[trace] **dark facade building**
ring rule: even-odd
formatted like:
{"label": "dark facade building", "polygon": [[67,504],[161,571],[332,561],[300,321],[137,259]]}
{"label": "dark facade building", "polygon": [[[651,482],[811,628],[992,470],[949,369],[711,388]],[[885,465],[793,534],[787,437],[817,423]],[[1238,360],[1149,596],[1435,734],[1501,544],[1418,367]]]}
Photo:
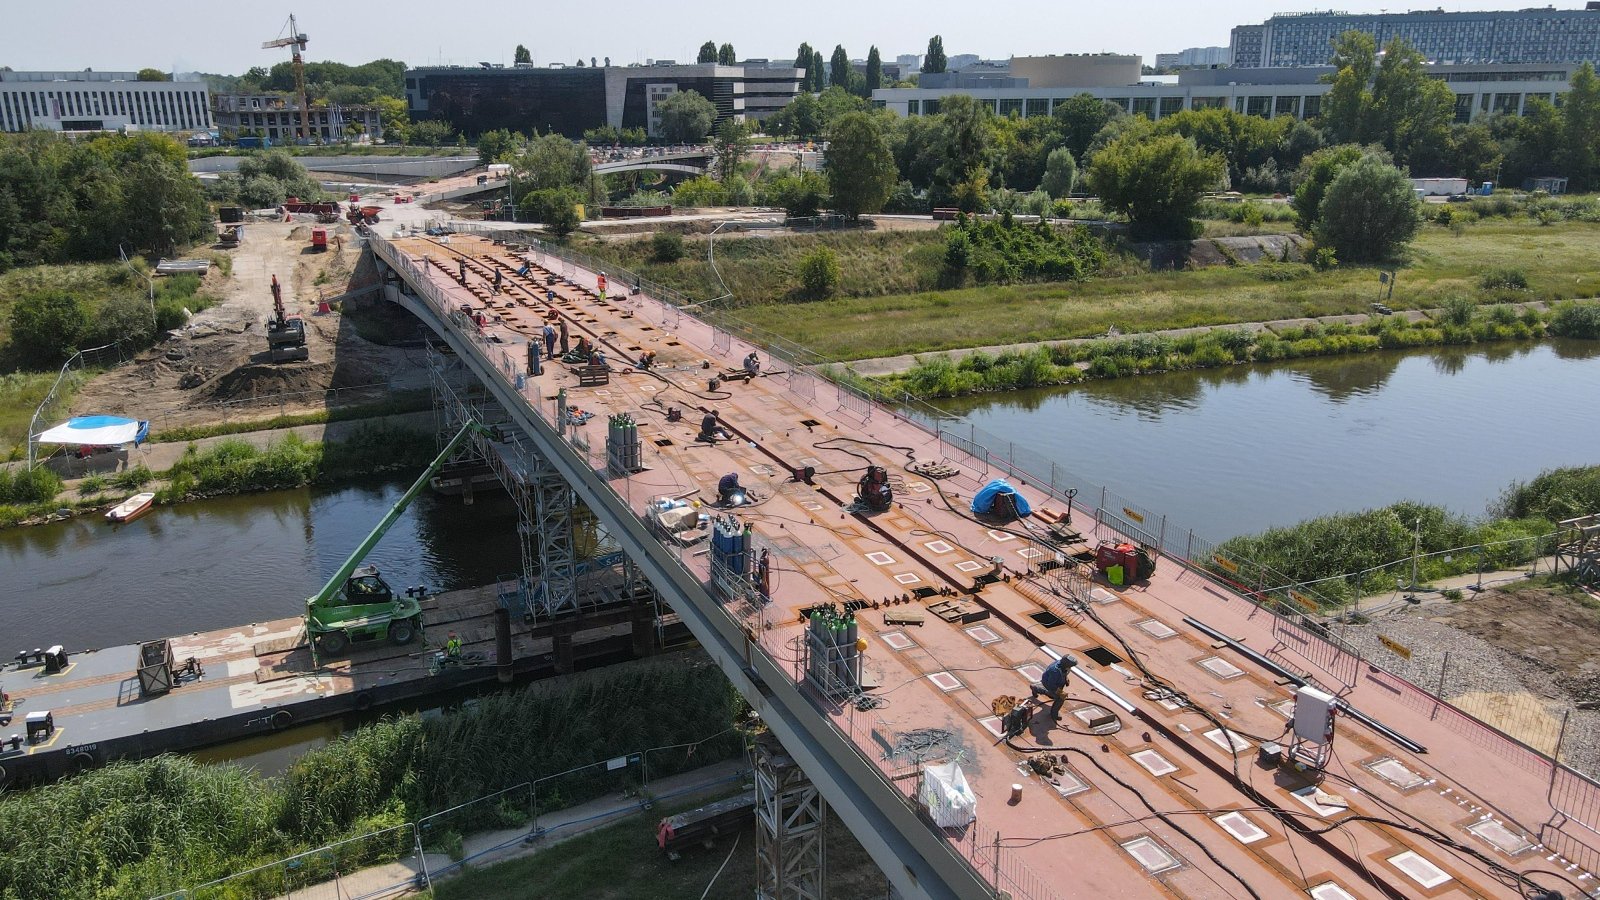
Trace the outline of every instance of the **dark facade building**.
{"label": "dark facade building", "polygon": [[587,130],[607,125],[618,128],[641,128],[654,137],[659,126],[656,104],[674,92],[692,90],[714,103],[720,119],[759,120],[785,107],[797,94],[804,69],[759,66],[675,65],[582,67],[451,67],[411,69],[404,75],[408,110],[413,118],[446,120],[469,136],[496,129],[553,131],[575,138]]}

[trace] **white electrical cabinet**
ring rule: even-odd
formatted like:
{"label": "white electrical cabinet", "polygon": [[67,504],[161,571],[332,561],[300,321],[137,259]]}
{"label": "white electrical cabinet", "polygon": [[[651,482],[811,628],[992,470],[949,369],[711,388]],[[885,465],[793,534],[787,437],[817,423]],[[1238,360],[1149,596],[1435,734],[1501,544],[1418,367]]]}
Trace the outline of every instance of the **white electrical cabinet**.
{"label": "white electrical cabinet", "polygon": [[1294,713],[1294,732],[1297,739],[1322,744],[1330,742],[1334,733],[1334,717],[1337,700],[1332,695],[1310,686],[1303,686],[1296,691]]}

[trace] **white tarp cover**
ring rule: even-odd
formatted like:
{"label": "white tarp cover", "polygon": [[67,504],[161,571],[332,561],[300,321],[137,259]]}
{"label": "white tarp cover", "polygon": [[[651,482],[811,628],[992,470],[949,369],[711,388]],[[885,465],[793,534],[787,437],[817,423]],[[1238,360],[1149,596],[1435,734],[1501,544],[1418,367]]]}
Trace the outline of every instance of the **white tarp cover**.
{"label": "white tarp cover", "polygon": [[957,763],[924,766],[920,798],[935,823],[941,827],[961,827],[971,823],[976,817],[976,798]]}
{"label": "white tarp cover", "polygon": [[76,417],[35,436],[35,442],[49,444],[115,446],[140,441],[147,432],[148,423],[133,419],[106,415]]}

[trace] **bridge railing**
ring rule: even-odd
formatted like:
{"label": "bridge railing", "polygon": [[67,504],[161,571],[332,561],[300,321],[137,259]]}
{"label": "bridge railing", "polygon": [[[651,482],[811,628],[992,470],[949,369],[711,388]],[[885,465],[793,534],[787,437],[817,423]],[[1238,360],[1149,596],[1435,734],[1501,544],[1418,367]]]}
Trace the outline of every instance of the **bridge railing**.
{"label": "bridge railing", "polygon": [[[523,232],[511,234],[458,225],[458,229],[528,244],[536,263],[593,289],[597,272],[605,271],[615,294],[630,292],[637,311],[668,329],[677,329],[686,312],[711,326],[709,336],[679,333],[705,353],[734,363],[751,347],[769,354],[771,364],[766,369],[787,380],[787,391],[810,402],[834,394],[839,409],[861,418],[884,414],[910,423],[937,440],[943,456],[969,472],[975,486],[992,477],[1007,477],[1042,494],[1061,509],[1088,515],[1105,536],[1135,541],[1271,614],[1279,644],[1270,651],[1291,668],[1314,666],[1342,688],[1352,688],[1364,670],[1381,680],[1383,687],[1417,709],[1432,709],[1437,720],[1499,758],[1561,785],[1566,814],[1579,829],[1562,832],[1568,842],[1600,860],[1600,852],[1588,848],[1600,840],[1600,785],[1560,761],[1560,747],[1548,753],[1524,743],[1406,679],[1384,670],[1347,636],[1353,626],[1335,615],[1343,605],[1306,584],[1240,555],[1163,515],[1072,471],[1032,449],[1002,439],[929,404],[851,373],[848,366],[712,307],[696,304],[683,294],[625,269]],[[869,762],[878,743],[868,722],[852,718],[843,730]],[[705,584],[710,578],[704,563],[679,549],[678,560]],[[967,851],[951,842],[981,874],[980,850]],[[788,648],[765,646],[764,651],[775,659],[788,659]],[[517,372],[513,356],[498,366],[508,373]],[[603,469],[604,459],[590,459]]]}

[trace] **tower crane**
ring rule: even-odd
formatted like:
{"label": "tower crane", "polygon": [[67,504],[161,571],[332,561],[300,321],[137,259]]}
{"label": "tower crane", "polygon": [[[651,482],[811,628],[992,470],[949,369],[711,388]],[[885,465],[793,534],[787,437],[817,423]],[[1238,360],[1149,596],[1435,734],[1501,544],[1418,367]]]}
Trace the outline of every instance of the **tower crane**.
{"label": "tower crane", "polygon": [[288,36],[262,43],[262,49],[272,49],[287,46],[291,48],[293,68],[298,96],[300,101],[300,137],[309,140],[310,136],[309,115],[309,104],[305,82],[303,52],[308,42],[308,36],[298,30],[295,16],[291,14],[288,20]]}

